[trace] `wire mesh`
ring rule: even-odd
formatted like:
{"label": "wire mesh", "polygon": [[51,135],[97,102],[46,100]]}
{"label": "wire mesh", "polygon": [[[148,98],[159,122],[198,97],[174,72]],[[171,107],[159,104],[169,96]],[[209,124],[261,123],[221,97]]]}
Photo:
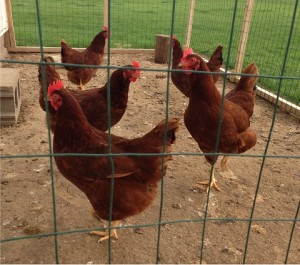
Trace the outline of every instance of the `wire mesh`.
{"label": "wire mesh", "polygon": [[[294,0],[284,1],[255,1],[253,15],[246,50],[244,66],[254,61],[260,66],[261,74],[270,75],[278,75],[282,66],[276,58],[284,56],[282,48],[288,37],[287,33],[290,26],[288,22],[292,16],[294,8]],[[110,15],[113,22],[111,31],[115,34],[111,44],[111,48],[148,49],[153,49],[155,45],[154,34],[169,34],[170,30],[169,22],[172,14],[172,2],[159,0],[151,1],[120,1],[116,0],[111,3]],[[45,1],[40,3],[41,9],[40,16],[47,21],[42,29],[45,33],[44,42],[45,47],[58,47],[60,39],[64,38],[74,47],[86,47],[94,35],[102,29],[103,23],[103,1]],[[205,56],[209,56],[217,45],[223,45],[225,55],[228,48],[228,42],[230,34],[231,20],[234,4],[234,0],[228,1],[215,0],[213,1],[196,1],[191,46]],[[16,36],[16,45],[21,46],[39,46],[39,41],[34,0],[18,1],[12,1],[14,23]],[[287,76],[299,76],[299,66],[300,56],[298,50],[298,43],[300,42],[299,19],[299,13],[295,20],[295,28],[291,42],[287,65]],[[190,1],[176,1],[176,7],[174,25],[174,32],[178,38],[184,40],[187,29]],[[238,52],[239,39],[243,18],[246,0],[239,0],[237,6],[235,25],[233,35],[231,56],[228,67],[234,68]],[[283,84],[282,93],[283,97],[299,105],[300,97],[299,88],[299,80],[286,80]],[[267,89],[275,92],[278,85],[277,79],[263,79],[258,82]]]}
{"label": "wire mesh", "polygon": [[[59,41],[63,38],[73,46],[71,47],[86,47],[97,32],[101,31],[103,27],[103,5],[102,1],[68,1],[42,1],[40,4],[40,11],[39,15],[42,21],[49,21],[43,24],[41,29],[44,33],[44,37],[43,42],[46,47],[59,47]],[[19,46],[39,46],[39,31],[37,19],[36,4],[34,0],[28,0],[24,1],[11,1],[16,39],[16,44]]]}
{"label": "wire mesh", "polygon": [[[62,36],[66,39],[70,38],[73,46],[84,47],[90,40],[102,25],[103,6],[101,1],[76,2],[72,1],[35,1],[18,3],[13,1],[13,9],[31,15],[25,18],[27,22],[18,22],[18,16],[14,16],[15,24],[22,24],[25,28],[19,27],[16,36],[25,34],[26,38],[17,40],[18,45],[41,45],[41,57],[43,57],[43,47],[58,45],[54,40],[59,40]],[[154,34],[160,33],[172,35],[175,31],[179,39],[184,39],[185,27],[188,11],[189,1],[174,1],[109,1],[109,25],[114,37],[108,44],[107,77],[109,81],[111,67],[110,56],[110,48],[114,47],[131,48],[154,48]],[[161,191],[159,199],[159,212],[157,220],[153,223],[129,225],[125,228],[157,227],[156,249],[156,263],[160,263],[160,252],[165,244],[161,244],[162,237],[160,229],[164,225],[194,223],[198,225],[195,232],[199,234],[198,242],[200,263],[205,259],[205,248],[208,225],[212,222],[234,222],[238,224],[244,223],[248,224],[248,231],[244,235],[245,245],[242,262],[247,263],[247,252],[251,225],[255,222],[266,222],[273,223],[286,222],[289,226],[290,235],[283,258],[287,264],[291,246],[298,228],[297,224],[299,211],[299,197],[295,204],[295,210],[292,217],[277,216],[273,218],[269,216],[255,218],[255,212],[257,208],[256,203],[265,164],[268,159],[289,158],[299,159],[300,155],[289,155],[269,154],[268,149],[272,136],[276,119],[277,108],[275,103],[273,111],[272,122],[269,130],[264,152],[260,154],[235,155],[242,158],[251,157],[262,158],[261,167],[257,182],[250,214],[244,218],[230,218],[226,217],[216,218],[209,217],[209,205],[210,196],[207,197],[206,209],[203,217],[191,219],[164,220],[164,181],[162,176]],[[213,1],[209,2],[197,1],[195,13],[193,36],[191,45],[195,50],[207,55],[211,54],[213,48],[219,44],[218,39],[222,38],[223,46],[229,45],[225,54],[227,60],[226,67],[234,63],[234,56],[238,43],[238,34],[242,21],[243,9],[245,1]],[[285,80],[284,75],[299,77],[299,72],[290,72],[292,63],[288,60],[299,55],[295,49],[298,27],[298,1],[291,1],[289,6],[286,2],[287,9],[283,9],[289,15],[281,20],[286,23],[285,38],[276,37],[282,41],[280,46],[284,45],[284,54],[277,55],[277,68],[274,64],[274,72],[265,70],[261,72],[269,77],[264,79],[275,81],[277,97],[286,90],[285,85],[294,84],[299,84],[299,79],[293,80]],[[40,154],[42,158],[50,160],[51,189],[53,202],[53,231],[49,233],[40,233],[33,235],[10,237],[1,239],[2,244],[15,241],[25,245],[26,240],[54,238],[54,243],[41,243],[54,247],[55,262],[60,264],[63,251],[59,251],[59,242],[64,236],[91,231],[95,228],[78,229],[74,228],[62,230],[57,228],[56,206],[55,202],[56,198],[54,185],[53,154],[51,146],[51,137],[48,123],[49,154]],[[160,71],[167,72],[166,92],[166,116],[169,116],[170,59],[167,68],[153,69],[141,68],[145,71]],[[26,159],[40,155],[39,154],[2,155],[0,159]],[[253,52],[253,57],[248,44],[247,52],[251,54],[250,58],[257,58],[258,65],[265,65],[265,55]],[[112,241],[109,240],[107,260],[109,264],[113,262]],[[173,153],[174,156],[204,156],[198,152],[192,153],[181,153]],[[264,47],[262,37],[255,40],[255,51],[262,50],[258,47]],[[256,35],[262,31],[252,26],[250,35]],[[81,28],[74,27],[74,22],[80,17]],[[19,63],[38,63],[7,60],[2,62]],[[278,12],[283,11],[277,5],[272,12]],[[69,8],[64,10],[63,3],[68,4]],[[109,158],[121,154],[109,154]],[[225,24],[226,30],[218,27]],[[68,16],[69,13],[74,13],[75,17]],[[223,84],[223,91],[225,90],[226,80]],[[268,9],[263,3],[257,3]],[[178,15],[183,10],[184,15]],[[85,154],[93,156],[100,154]],[[57,14],[53,20],[53,13]],[[153,14],[155,19],[152,24]],[[202,32],[202,28],[207,28]],[[254,41],[254,37],[249,39]],[[108,93],[108,103],[110,98]]]}
{"label": "wire mesh", "polygon": [[[257,63],[262,69],[261,73],[269,75],[278,75],[283,67],[282,60],[278,59],[283,57],[285,49],[284,49],[289,37],[289,30],[291,26],[291,21],[295,8],[295,1],[287,1],[283,2],[277,1],[273,2],[269,1],[257,1],[254,7],[255,8],[250,30],[249,39],[246,52],[247,55],[244,64],[246,65],[250,63],[249,58]],[[298,44],[300,41],[299,16],[299,12],[297,12],[294,23],[294,30],[291,37],[289,52],[286,65],[286,75],[296,76],[300,76],[300,67],[299,62],[300,55],[298,51]],[[283,96],[299,105],[300,100],[299,87],[299,80],[286,80],[283,82],[281,92]],[[278,86],[278,80],[268,79],[263,79],[260,81],[261,85],[272,91],[276,91]],[[269,40],[277,40],[276,42]]]}

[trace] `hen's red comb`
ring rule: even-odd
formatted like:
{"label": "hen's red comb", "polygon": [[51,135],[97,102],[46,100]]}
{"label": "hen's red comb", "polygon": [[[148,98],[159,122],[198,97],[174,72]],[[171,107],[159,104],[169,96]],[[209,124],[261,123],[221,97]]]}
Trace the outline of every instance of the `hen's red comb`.
{"label": "hen's red comb", "polygon": [[172,35],[172,39],[176,39],[176,35]]}
{"label": "hen's red comb", "polygon": [[186,58],[187,55],[192,54],[193,54],[193,49],[192,48],[188,48],[184,51],[183,56],[183,58]]}
{"label": "hen's red comb", "polygon": [[140,68],[140,64],[136,61],[132,61],[132,64],[134,68]]}
{"label": "hen's red comb", "polygon": [[64,84],[63,84],[62,80],[55,80],[53,83],[48,86],[48,96],[49,96],[56,90],[60,90],[64,88]]}
{"label": "hen's red comb", "polygon": [[108,31],[108,26],[104,26],[103,29],[104,30]]}

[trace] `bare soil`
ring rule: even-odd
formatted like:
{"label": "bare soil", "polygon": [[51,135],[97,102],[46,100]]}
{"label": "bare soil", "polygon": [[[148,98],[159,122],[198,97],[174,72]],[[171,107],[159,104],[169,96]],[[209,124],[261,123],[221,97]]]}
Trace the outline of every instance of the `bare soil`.
{"label": "bare soil", "polygon": [[[38,105],[39,87],[37,76],[37,65],[27,64],[3,64],[3,67],[19,68],[20,72],[20,84],[22,91],[22,102],[19,120],[15,126],[1,127],[1,155],[31,155],[26,157],[1,159],[1,240],[10,239],[21,236],[20,240],[5,241],[1,243],[1,263],[56,263],[55,238],[52,234],[56,225],[58,232],[71,232],[57,236],[58,259],[60,263],[107,263],[109,259],[109,241],[98,243],[98,238],[80,230],[103,227],[104,223],[97,220],[90,214],[90,204],[83,194],[63,177],[53,162],[54,184],[51,180],[50,167],[50,159],[39,155],[49,153],[48,133],[45,121],[45,114]],[[275,157],[266,157],[262,171],[262,156],[265,152],[274,110],[273,105],[258,97],[251,125],[258,135],[258,141],[255,147],[247,153],[258,157],[251,156],[231,157],[228,164],[229,170],[222,173],[219,161],[216,166],[216,177],[222,192],[211,191],[208,208],[208,217],[212,219],[206,222],[203,250],[203,263],[242,263],[244,258],[248,224],[261,171],[260,182],[246,256],[246,263],[284,263],[286,256],[293,223],[287,220],[295,218],[300,192],[300,168],[299,164],[300,144],[300,119],[278,109],[267,154]],[[170,82],[169,105],[169,114],[182,117],[174,152],[182,153],[171,160],[163,185],[163,193],[159,195],[153,205],[140,215],[124,220],[122,229],[118,231],[119,239],[111,241],[111,263],[155,263],[157,255],[158,229],[156,225],[159,219],[161,195],[163,195],[162,222],[175,221],[161,226],[159,242],[159,263],[198,263],[202,244],[203,222],[199,220],[205,216],[207,193],[203,190],[192,190],[191,187],[196,181],[208,179],[210,169],[196,143],[190,136],[183,123],[183,116],[188,100]],[[166,117],[166,94],[167,80],[165,72],[143,71],[140,80],[130,86],[128,107],[124,117],[112,130],[114,134],[131,138],[144,134]],[[153,54],[111,54],[111,65],[126,65],[133,60],[138,60],[142,67],[151,69],[167,67],[153,62]],[[300,263],[300,227],[298,222],[295,228],[288,258],[288,263]],[[15,60],[39,62],[40,54],[11,54],[10,59]],[[106,70],[100,70],[87,87],[102,86],[106,79]],[[66,72],[59,68],[60,75],[65,79],[65,84],[75,87],[66,80]],[[227,82],[226,91],[235,85]],[[56,207],[56,216],[53,209],[53,193]],[[200,152],[197,156],[186,155],[190,153]],[[233,220],[218,220],[218,218],[233,218]],[[218,88],[222,88],[222,82],[218,82]],[[290,158],[281,158],[276,156],[290,156]],[[135,225],[143,226],[138,228],[129,227]],[[26,236],[37,236],[30,239]]]}

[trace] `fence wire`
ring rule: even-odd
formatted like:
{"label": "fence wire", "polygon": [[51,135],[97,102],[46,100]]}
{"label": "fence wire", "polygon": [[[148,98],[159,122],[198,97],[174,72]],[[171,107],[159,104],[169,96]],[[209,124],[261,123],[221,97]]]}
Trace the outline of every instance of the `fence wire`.
{"label": "fence wire", "polygon": [[[269,1],[255,1],[245,54],[245,59],[243,63],[243,67],[254,61],[260,66],[260,74],[270,76],[279,75],[282,65],[279,59],[284,56],[283,48],[287,42],[290,25],[287,21],[293,16],[295,0],[279,1]],[[111,42],[111,48],[144,49],[153,49],[155,45],[154,34],[170,34],[169,22],[172,16],[172,1],[155,0],[131,1],[111,0],[110,16],[112,22],[110,30],[115,36]],[[104,14],[103,1],[94,0],[88,1],[62,1],[56,0],[54,1],[41,1],[40,6],[40,15],[46,22],[42,26],[45,47],[58,47],[60,39],[64,38],[75,47],[86,47],[94,35],[102,28]],[[231,34],[231,20],[235,4],[234,0],[215,0],[211,1],[196,1],[192,26],[191,47],[205,56],[209,56],[217,45],[223,45],[225,55],[228,51],[228,45]],[[13,19],[17,46],[39,46],[39,37],[36,17],[34,0],[13,0],[12,5]],[[300,55],[298,45],[300,41],[300,20],[299,12],[296,13],[293,35],[291,36],[289,53],[286,68],[289,76],[300,76]],[[235,26],[232,32],[231,56],[228,62],[228,67],[234,70],[238,52],[238,47],[241,42],[240,37],[244,15],[244,10],[248,0],[238,0],[235,18]],[[177,37],[182,40],[186,38],[187,23],[189,16],[190,0],[176,1],[175,19],[173,27]],[[300,104],[299,80],[285,80],[282,84],[282,97],[298,105]],[[276,93],[278,85],[278,80],[270,78],[261,78],[258,84],[271,91]]]}
{"label": "fence wire", "polygon": [[[299,37],[299,20],[298,1],[287,1],[281,5],[271,5],[274,1],[257,2],[261,13],[264,9],[279,14],[283,11],[288,15],[280,17],[286,24],[288,31],[284,31],[284,38],[277,36],[282,41],[279,46],[284,46],[284,54],[276,57],[276,65],[273,56],[268,54],[270,61],[266,61],[263,51],[258,52],[265,43],[266,35],[258,37],[263,32],[258,25],[252,27],[250,34],[258,38],[250,38],[256,44],[247,48],[250,59],[254,58],[264,70],[264,64],[272,65],[273,71],[263,71],[259,78],[265,80],[271,80],[276,87],[277,99],[273,109],[272,120],[264,152],[260,155],[244,154],[230,156],[247,157],[257,157],[262,158],[260,170],[250,214],[248,218],[209,218],[209,211],[210,189],[207,198],[206,207],[203,218],[163,221],[164,206],[164,177],[162,172],[159,202],[159,213],[157,223],[129,225],[125,228],[157,227],[156,263],[160,263],[161,241],[161,227],[165,225],[189,223],[202,223],[202,231],[196,231],[199,235],[199,260],[202,264],[205,254],[206,223],[214,221],[235,222],[246,222],[248,226],[243,254],[243,263],[247,263],[247,253],[251,231],[252,222],[287,222],[291,224],[290,234],[283,262],[288,263],[288,259],[299,217],[300,202],[298,200],[293,218],[254,218],[256,203],[266,159],[271,158],[300,158],[300,154],[292,155],[273,155],[268,153],[277,113],[277,105],[279,96],[287,89],[285,85],[296,84],[296,88],[288,91],[297,96],[299,92],[299,60],[295,67],[296,71],[292,71],[290,57],[298,58],[299,54],[295,47]],[[27,14],[25,24],[20,16],[14,15],[14,23],[20,25],[16,29],[16,36],[20,36],[25,34],[26,38],[17,40],[18,45],[39,45],[42,60],[44,56],[44,46],[57,46],[53,39],[70,38],[76,47],[85,47],[90,40],[103,24],[103,6],[102,1],[46,1],[33,0],[29,1],[12,1],[14,12]],[[110,87],[110,76],[111,70],[118,68],[110,63],[111,48],[117,47],[126,48],[154,48],[153,36],[158,32],[172,36],[175,31],[180,40],[185,38],[184,31],[188,13],[189,1],[173,1],[164,1],[165,6],[161,6],[161,1],[108,1],[108,25],[115,37],[113,42],[108,38],[107,65],[98,68],[107,68],[108,87]],[[225,49],[225,71],[222,75],[227,76],[230,65],[234,62],[234,54],[237,49],[238,30],[242,22],[243,7],[246,1],[235,0],[225,5],[225,1],[197,1],[195,13],[195,21],[191,46],[207,55],[212,52],[211,48],[220,44],[217,39],[222,38]],[[18,159],[36,157],[41,157],[49,159],[50,167],[53,219],[53,232],[33,235],[1,238],[1,245],[7,242],[49,237],[54,237],[54,250],[56,263],[60,263],[59,241],[58,236],[89,232],[96,228],[74,229],[63,231],[57,228],[56,198],[53,157],[58,155],[53,154],[49,121],[47,122],[49,153],[45,154],[11,155],[1,155],[1,159]],[[156,69],[140,68],[144,71],[161,71],[167,73],[166,90],[166,119],[169,114],[169,95],[171,64],[171,48],[170,46],[168,65],[166,69]],[[112,157],[121,155],[132,156],[137,155],[132,153],[120,154],[114,154],[109,150],[108,154],[64,154],[64,156],[109,156],[113,168]],[[10,60],[1,60],[1,62],[21,64],[42,64],[43,76],[45,78],[45,63]],[[197,152],[173,152],[172,156],[199,156],[208,155]],[[112,242],[109,238],[107,263],[112,263]],[[204,10],[210,9],[216,10],[215,15],[209,14],[210,21],[203,19]],[[71,13],[76,14],[75,19],[80,18],[81,28],[74,28],[74,17],[67,15]],[[112,178],[110,213],[112,213],[112,203],[114,178]],[[222,120],[220,120],[216,145],[217,151]],[[142,32],[138,25],[142,21],[146,22]],[[110,88],[107,99],[110,113]],[[220,24],[227,25],[227,30],[221,29]],[[70,5],[68,10],[63,9],[64,4]],[[44,84],[44,92],[46,92],[46,80],[43,78]],[[226,81],[224,78],[223,88],[225,92]],[[141,156],[150,156],[156,154],[141,154]],[[155,22],[151,23],[152,18],[155,13]],[[49,114],[48,105],[46,104],[47,117]],[[110,233],[111,223],[110,218],[108,228]],[[133,40],[137,35],[141,37],[137,40]],[[112,141],[109,137],[109,149]],[[256,47],[254,52],[250,47]],[[210,28],[202,32],[205,27]],[[53,13],[57,14],[53,19]],[[246,58],[245,64],[249,63]],[[110,125],[110,114],[108,120]],[[274,47],[275,52],[279,51]],[[127,19],[132,16],[132,20]]]}

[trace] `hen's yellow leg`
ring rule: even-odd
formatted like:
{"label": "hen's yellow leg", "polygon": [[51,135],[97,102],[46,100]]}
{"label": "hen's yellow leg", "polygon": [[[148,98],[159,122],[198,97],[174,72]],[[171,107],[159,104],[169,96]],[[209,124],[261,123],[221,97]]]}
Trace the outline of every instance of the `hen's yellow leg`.
{"label": "hen's yellow leg", "polygon": [[[99,242],[101,242],[110,238],[110,237],[113,238],[118,239],[118,238],[117,234],[116,229],[112,228],[109,236],[109,232],[108,230],[104,231],[91,231],[89,234],[97,235],[101,237],[98,241]],[[121,221],[117,220],[118,221],[112,221],[111,224],[112,227],[119,226]]]}
{"label": "hen's yellow leg", "polygon": [[[193,187],[197,188],[203,185],[206,185],[211,187],[209,188],[214,188],[218,191],[220,191],[222,190],[218,187],[217,182],[214,175],[214,166],[212,169],[212,178],[211,183],[208,179],[208,181],[204,181],[198,182],[193,185]],[[209,187],[208,189],[207,187],[207,193],[208,191]]]}
{"label": "hen's yellow leg", "polygon": [[229,157],[228,156],[224,156],[221,161],[221,168],[223,171],[227,170],[227,164]]}
{"label": "hen's yellow leg", "polygon": [[80,90],[83,91],[84,89],[84,85],[82,84],[82,80],[80,78]]}

